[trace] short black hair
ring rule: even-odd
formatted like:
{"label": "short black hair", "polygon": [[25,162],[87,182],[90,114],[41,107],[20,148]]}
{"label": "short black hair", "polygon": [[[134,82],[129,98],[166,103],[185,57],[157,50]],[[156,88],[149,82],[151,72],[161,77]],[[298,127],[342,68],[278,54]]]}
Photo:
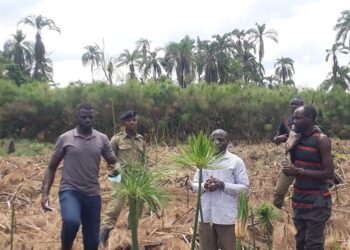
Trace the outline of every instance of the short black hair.
{"label": "short black hair", "polygon": [[316,109],[313,106],[309,105],[305,105],[304,107],[303,105],[304,115],[305,117],[309,117],[310,118],[314,121],[316,121],[317,113]]}
{"label": "short black hair", "polygon": [[81,109],[92,110],[95,108],[91,107],[93,106],[87,103],[80,103],[77,107],[77,111],[80,111]]}

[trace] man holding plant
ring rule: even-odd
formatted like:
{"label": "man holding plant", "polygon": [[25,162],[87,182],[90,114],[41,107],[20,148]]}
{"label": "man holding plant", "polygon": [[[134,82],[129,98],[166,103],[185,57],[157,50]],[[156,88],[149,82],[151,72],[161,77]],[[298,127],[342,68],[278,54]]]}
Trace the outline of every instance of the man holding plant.
{"label": "man holding plant", "polygon": [[[220,128],[212,132],[211,136],[218,148],[218,154],[223,155],[211,166],[203,170],[203,180],[202,187],[203,193],[201,197],[201,209],[203,213],[200,217],[199,229],[200,245],[200,250],[230,250],[235,249],[235,223],[237,215],[237,205],[240,192],[244,191],[248,191],[249,182],[244,162],[236,155],[227,151],[227,147],[229,142],[228,133]],[[194,192],[198,191],[199,187],[199,170],[197,169],[192,185]]]}
{"label": "man holding plant", "polygon": [[[135,165],[145,164],[146,158],[146,151],[145,142],[142,135],[138,134],[137,131],[139,116],[137,112],[131,111],[126,111],[121,117],[122,122],[124,129],[123,131],[113,136],[111,140],[111,145],[116,156],[122,167]],[[125,199],[119,197],[118,192],[119,183],[112,183],[113,188],[110,201],[108,204],[101,223],[100,244],[102,246],[106,246],[110,232],[114,227],[125,203]],[[138,208],[138,216],[141,216],[143,204],[140,204]],[[117,176],[119,173],[115,173]]]}

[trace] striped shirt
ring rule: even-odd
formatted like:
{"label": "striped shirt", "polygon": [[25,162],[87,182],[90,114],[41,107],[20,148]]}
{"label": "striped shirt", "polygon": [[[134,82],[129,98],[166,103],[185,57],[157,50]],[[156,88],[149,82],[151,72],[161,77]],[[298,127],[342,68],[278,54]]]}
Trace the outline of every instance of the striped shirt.
{"label": "striped shirt", "polygon": [[[328,184],[325,179],[314,178],[302,176],[296,176],[292,201],[292,205],[294,209],[306,209],[318,207],[330,207],[332,202],[330,193],[328,189]],[[293,157],[292,158],[293,163],[298,167],[306,170],[319,171],[323,170],[325,168],[322,165],[322,157],[318,147],[318,141],[321,134],[318,130],[314,130],[313,134],[306,136],[302,136],[300,140],[295,148],[292,153]]]}

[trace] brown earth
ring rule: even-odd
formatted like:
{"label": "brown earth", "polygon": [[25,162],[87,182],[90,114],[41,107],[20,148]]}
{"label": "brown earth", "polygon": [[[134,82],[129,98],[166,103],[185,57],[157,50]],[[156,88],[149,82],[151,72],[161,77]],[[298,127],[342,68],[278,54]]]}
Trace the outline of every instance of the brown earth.
{"label": "brown earth", "polygon": [[[36,249],[60,249],[60,233],[61,221],[57,196],[60,172],[59,168],[51,193],[51,202],[56,211],[44,213],[40,208],[40,191],[43,174],[48,163],[49,155],[33,157],[0,157],[0,249],[10,249],[11,235],[11,218],[14,218],[14,232],[13,249]],[[149,151],[150,160],[154,168],[163,168],[166,176],[164,184],[170,195],[170,201],[161,218],[157,218],[155,214],[144,213],[139,224],[139,238],[142,245],[161,244],[158,248],[147,248],[151,249],[188,249],[193,225],[195,195],[190,191],[187,199],[186,180],[194,175],[194,169],[186,169],[171,162],[169,156],[178,152],[178,148],[164,146],[160,147],[151,147]],[[336,164],[336,171],[344,181],[337,189],[331,189],[334,203],[332,216],[327,225],[326,238],[327,249],[350,249],[350,197],[349,190],[350,170],[349,141],[343,141],[333,140],[333,152]],[[282,154],[284,148],[269,144],[259,145],[240,145],[230,148],[231,151],[241,156],[246,163],[250,179],[250,205],[255,206],[263,202],[270,202],[272,198],[273,188],[276,182],[278,170],[277,160]],[[294,249],[294,237],[295,231],[292,221],[292,213],[289,197],[286,197],[286,207],[281,211],[280,219],[274,223],[274,249],[279,250]],[[127,228],[127,207],[125,207],[117,224],[116,229],[112,231],[108,249],[130,249],[130,232]],[[106,167],[102,163],[101,172],[101,192],[103,200],[103,210],[108,200],[109,194],[108,183],[106,179]],[[259,249],[265,249],[266,237],[261,229],[257,228],[256,236]],[[83,249],[81,231],[74,244],[74,249]],[[9,202],[14,197],[14,216],[11,216],[12,212]]]}

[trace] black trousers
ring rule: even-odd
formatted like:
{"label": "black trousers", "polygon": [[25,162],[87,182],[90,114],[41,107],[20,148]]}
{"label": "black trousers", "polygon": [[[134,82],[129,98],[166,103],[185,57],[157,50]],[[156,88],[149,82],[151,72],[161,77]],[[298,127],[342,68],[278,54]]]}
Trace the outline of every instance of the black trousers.
{"label": "black trousers", "polygon": [[296,250],[324,250],[324,246],[325,234],[324,236],[326,222],[330,218],[331,214],[331,208],[322,207],[324,208],[300,209],[294,209],[294,224],[297,230],[297,233],[295,237],[296,241]]}

